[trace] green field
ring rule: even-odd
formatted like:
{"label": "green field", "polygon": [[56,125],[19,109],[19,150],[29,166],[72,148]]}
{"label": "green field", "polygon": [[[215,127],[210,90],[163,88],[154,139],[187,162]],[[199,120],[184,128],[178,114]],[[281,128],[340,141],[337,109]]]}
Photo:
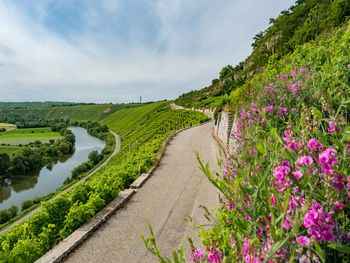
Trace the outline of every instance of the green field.
{"label": "green field", "polygon": [[5,128],[7,131],[16,129],[16,125],[7,123],[0,123],[0,128]]}
{"label": "green field", "polygon": [[11,145],[18,145],[22,144],[22,145],[30,143],[38,140],[44,143],[48,142],[52,139],[58,139],[63,137],[57,132],[53,132],[52,133],[51,128],[47,127],[45,128],[29,128],[12,130],[3,134],[0,134],[0,144]]}
{"label": "green field", "polygon": [[15,146],[0,146],[0,154],[3,153],[8,153],[6,154],[11,155],[15,152],[21,149],[23,149],[23,147]]}
{"label": "green field", "polygon": [[110,128],[116,132],[121,135],[126,132],[137,124],[142,121],[146,121],[150,116],[168,104],[167,102],[159,102],[150,104],[141,107],[129,108],[120,109],[107,117],[100,122],[106,125]]}

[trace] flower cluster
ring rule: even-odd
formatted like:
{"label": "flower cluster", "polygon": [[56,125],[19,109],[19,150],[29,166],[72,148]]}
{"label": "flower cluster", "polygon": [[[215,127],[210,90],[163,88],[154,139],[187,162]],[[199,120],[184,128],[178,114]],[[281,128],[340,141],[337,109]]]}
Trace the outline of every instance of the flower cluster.
{"label": "flower cluster", "polygon": [[332,215],[327,212],[324,209],[319,203],[314,203],[309,211],[305,214],[304,219],[304,225],[307,229],[307,233],[309,234],[311,238],[319,242],[322,241],[330,241],[334,239],[333,229],[335,226],[334,222],[332,220]]}

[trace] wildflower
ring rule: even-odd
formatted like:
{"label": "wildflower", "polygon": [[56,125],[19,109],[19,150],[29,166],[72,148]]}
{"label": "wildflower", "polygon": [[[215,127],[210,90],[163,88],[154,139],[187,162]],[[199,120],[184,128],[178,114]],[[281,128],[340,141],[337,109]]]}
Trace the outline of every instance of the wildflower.
{"label": "wildflower", "polygon": [[310,243],[310,239],[308,237],[304,236],[300,236],[296,238],[297,243],[298,243],[303,246],[308,246]]}
{"label": "wildflower", "polygon": [[290,229],[292,227],[291,223],[288,219],[287,217],[284,222],[283,227],[286,229]]}
{"label": "wildflower", "polygon": [[324,173],[331,175],[332,173],[333,175],[333,172],[332,167],[336,165],[338,161],[336,157],[335,157],[337,152],[336,150],[332,148],[329,148],[319,154],[319,160],[318,160],[320,167]]}
{"label": "wildflower", "polygon": [[295,138],[293,136],[293,132],[290,130],[286,130],[284,133],[283,138],[286,147],[293,151],[297,150],[296,149],[301,147],[301,144],[297,142]]}
{"label": "wildflower", "polygon": [[320,143],[315,139],[311,139],[308,143],[307,145],[309,149],[313,151],[317,151],[322,150],[323,146],[321,143]]}
{"label": "wildflower", "polygon": [[341,191],[345,190],[345,184],[344,184],[346,180],[344,176],[342,174],[339,174],[335,175],[332,179],[333,185],[336,190]]}
{"label": "wildflower", "polygon": [[209,251],[208,256],[208,261],[211,263],[221,263],[222,261],[222,252],[220,250],[213,248],[212,247]]}
{"label": "wildflower", "polygon": [[328,126],[327,130],[328,132],[332,132],[339,131],[339,128],[337,128],[337,124],[336,121],[332,120],[328,120],[327,122]]}
{"label": "wildflower", "polygon": [[336,203],[335,201],[335,211],[340,212],[338,211],[342,211],[345,207],[344,203],[342,202],[337,201]]}
{"label": "wildflower", "polygon": [[334,239],[333,229],[335,225],[330,214],[325,211],[323,207],[319,204],[315,202],[312,206],[311,210],[310,210],[305,214],[304,219],[304,226],[308,229],[307,232],[311,237],[312,238],[319,242],[322,241],[330,241]]}
{"label": "wildflower", "polygon": [[302,176],[302,175],[301,171],[297,170],[299,171],[293,171],[292,173],[296,178],[298,181]]}
{"label": "wildflower", "polygon": [[297,74],[296,71],[292,70],[291,72],[291,76],[294,78],[295,78]]}
{"label": "wildflower", "polygon": [[225,200],[223,201],[228,210],[231,211],[234,209],[234,205],[229,202],[228,200]]}
{"label": "wildflower", "polygon": [[312,157],[308,156],[302,156],[296,163],[297,166],[305,165],[309,166],[309,165],[313,164],[313,160]]}
{"label": "wildflower", "polygon": [[266,105],[265,110],[267,112],[273,112],[274,110],[274,106],[275,105],[271,104],[267,106]]}
{"label": "wildflower", "polygon": [[279,116],[282,117],[286,115],[288,111],[288,109],[284,107],[281,107],[279,111]]}
{"label": "wildflower", "polygon": [[199,247],[197,247],[193,250],[195,251],[192,253],[190,260],[191,258],[191,262],[195,263],[203,259],[205,255],[204,254]]}

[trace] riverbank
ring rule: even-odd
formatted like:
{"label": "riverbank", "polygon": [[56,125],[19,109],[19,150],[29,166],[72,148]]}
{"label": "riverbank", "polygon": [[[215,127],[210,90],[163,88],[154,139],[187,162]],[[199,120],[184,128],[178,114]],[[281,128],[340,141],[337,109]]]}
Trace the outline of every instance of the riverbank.
{"label": "riverbank", "polygon": [[[84,182],[94,174],[108,163],[112,157],[116,155],[119,152],[120,148],[120,137],[114,132],[110,130],[108,131],[114,136],[115,140],[115,147],[113,152],[104,160],[98,165],[91,170],[86,176],[78,181],[72,182],[72,183],[61,186],[57,191],[51,193],[43,198],[42,201],[46,201],[60,194],[62,194],[68,191],[74,186],[79,183]],[[12,220],[11,220],[6,224],[2,225],[0,229],[0,235],[6,232],[11,229],[16,225],[20,223],[21,223],[27,219],[37,211],[38,211],[40,207],[40,203],[22,212]]]}

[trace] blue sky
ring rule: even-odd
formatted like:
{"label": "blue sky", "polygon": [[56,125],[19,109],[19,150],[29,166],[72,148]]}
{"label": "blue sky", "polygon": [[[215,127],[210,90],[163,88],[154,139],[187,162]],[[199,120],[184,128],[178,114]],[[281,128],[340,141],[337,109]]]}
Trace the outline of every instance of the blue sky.
{"label": "blue sky", "polygon": [[40,101],[44,100],[90,102],[128,102],[137,101],[140,95],[146,100],[174,99],[182,93],[207,86],[215,78],[222,67],[228,64],[235,65],[250,54],[252,39],[256,33],[267,28],[269,19],[278,15],[281,11],[290,7],[295,2],[290,0],[121,0],[0,0],[0,101]]}

